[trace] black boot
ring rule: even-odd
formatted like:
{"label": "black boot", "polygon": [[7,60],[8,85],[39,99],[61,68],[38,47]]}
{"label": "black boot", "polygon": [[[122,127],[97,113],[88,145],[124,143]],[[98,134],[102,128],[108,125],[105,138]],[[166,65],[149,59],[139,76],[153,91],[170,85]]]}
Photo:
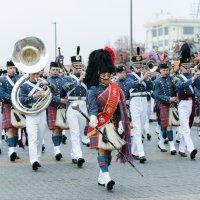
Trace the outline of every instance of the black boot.
{"label": "black boot", "polygon": [[45,147],[44,143],[42,146],[42,153],[44,153]]}
{"label": "black boot", "polygon": [[66,144],[67,137],[64,135],[62,135],[62,143],[65,144]]}
{"label": "black boot", "polygon": [[62,157],[63,157],[61,153],[57,154],[55,156],[56,161],[60,161]]}
{"label": "black boot", "polygon": [[77,162],[77,159],[72,159],[72,163],[75,164],[77,164],[78,160]]}
{"label": "black boot", "polygon": [[151,140],[151,136],[148,132],[147,135],[147,140],[151,141],[149,140]]}
{"label": "black boot", "polygon": [[146,162],[144,161],[148,160],[144,157],[146,156],[141,156],[143,157],[139,157],[140,163],[142,163],[142,164]]}
{"label": "black boot", "polygon": [[186,153],[182,152],[179,151],[179,155],[182,157],[187,157]]}
{"label": "black boot", "polygon": [[16,152],[13,152],[10,156],[10,161],[13,162],[17,159],[17,155]]}
{"label": "black boot", "polygon": [[38,163],[40,162],[38,162],[37,161],[32,164],[32,169],[35,171],[37,171],[39,166],[40,167],[42,166]]}
{"label": "black boot", "polygon": [[83,158],[79,158],[77,162],[77,166],[80,167],[84,166],[83,165],[84,162],[85,164],[85,160]]}
{"label": "black boot", "polygon": [[198,152],[197,149],[195,149],[190,153],[190,157],[193,161],[194,160],[197,153]]}

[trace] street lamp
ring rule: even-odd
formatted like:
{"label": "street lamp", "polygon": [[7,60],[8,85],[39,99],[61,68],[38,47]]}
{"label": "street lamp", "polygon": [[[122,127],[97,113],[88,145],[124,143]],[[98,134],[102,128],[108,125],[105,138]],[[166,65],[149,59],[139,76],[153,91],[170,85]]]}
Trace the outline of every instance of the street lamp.
{"label": "street lamp", "polygon": [[130,0],[130,61],[131,61],[133,49],[132,33],[132,0]]}
{"label": "street lamp", "polygon": [[54,26],[54,43],[55,47],[54,45],[55,51],[55,60],[57,56],[57,23],[55,22],[53,22]]}

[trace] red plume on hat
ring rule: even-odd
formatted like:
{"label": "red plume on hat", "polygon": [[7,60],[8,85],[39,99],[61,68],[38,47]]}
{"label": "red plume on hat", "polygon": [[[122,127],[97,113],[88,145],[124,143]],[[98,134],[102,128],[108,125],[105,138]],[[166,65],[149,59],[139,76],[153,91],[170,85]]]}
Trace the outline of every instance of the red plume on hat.
{"label": "red plume on hat", "polygon": [[107,46],[103,49],[109,53],[112,63],[114,64],[116,59],[116,55],[114,49],[113,49],[110,47]]}

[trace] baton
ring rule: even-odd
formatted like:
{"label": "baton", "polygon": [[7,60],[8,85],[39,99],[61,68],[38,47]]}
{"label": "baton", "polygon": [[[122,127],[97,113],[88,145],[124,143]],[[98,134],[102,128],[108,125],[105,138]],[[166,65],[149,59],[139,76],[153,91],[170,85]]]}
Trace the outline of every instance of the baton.
{"label": "baton", "polygon": [[[95,128],[108,142],[113,146],[115,150],[117,150],[120,155],[124,157],[122,158],[126,158],[124,159],[135,169],[137,173],[141,175],[143,178],[143,175],[135,166],[127,157],[127,156],[122,153],[108,138],[106,134],[105,134],[96,126]],[[72,109],[76,110],[82,114],[86,119],[89,123],[90,121],[90,120],[86,114],[82,112],[77,103],[73,103],[71,107],[72,107]]]}

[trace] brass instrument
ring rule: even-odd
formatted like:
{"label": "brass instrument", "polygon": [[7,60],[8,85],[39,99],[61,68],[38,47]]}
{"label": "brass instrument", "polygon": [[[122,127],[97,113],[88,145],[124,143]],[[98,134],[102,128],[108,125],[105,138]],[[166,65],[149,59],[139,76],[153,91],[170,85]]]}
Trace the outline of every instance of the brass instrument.
{"label": "brass instrument", "polygon": [[151,72],[155,72],[158,68],[158,66],[155,66],[154,62],[151,60],[149,60],[146,65],[147,66],[147,70]]}
{"label": "brass instrument", "polygon": [[15,84],[12,90],[11,97],[12,103],[15,109],[19,111],[20,113],[33,115],[39,113],[45,109],[47,108],[51,101],[52,97],[52,95],[50,87],[48,86],[46,81],[42,79],[38,79],[37,81],[39,81],[39,86],[42,90],[44,92],[42,96],[35,102],[31,108],[29,108],[25,106],[20,102],[19,93],[21,85],[25,83],[29,78],[29,74],[36,73],[40,72],[45,66],[48,60],[47,55],[46,49],[44,44],[39,38],[33,37],[29,37],[22,39],[15,43],[14,49],[13,51],[12,60],[17,68],[21,71],[28,74],[23,75]]}

